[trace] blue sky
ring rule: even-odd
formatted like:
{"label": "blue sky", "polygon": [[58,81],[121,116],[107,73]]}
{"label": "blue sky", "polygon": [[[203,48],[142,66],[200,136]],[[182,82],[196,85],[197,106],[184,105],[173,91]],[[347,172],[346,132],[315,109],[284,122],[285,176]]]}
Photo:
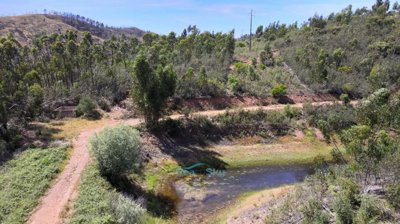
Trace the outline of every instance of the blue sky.
{"label": "blue sky", "polygon": [[337,0],[254,0],[250,1],[238,0],[202,0],[161,0],[157,1],[153,0],[116,0],[112,1],[94,0],[0,0],[0,16],[24,14],[30,12],[43,12],[43,9],[74,13],[97,20],[109,25],[122,27],[133,26],[158,33],[165,34],[174,31],[180,34],[183,29],[189,25],[197,25],[200,30],[219,31],[225,32],[234,29],[237,37],[249,31],[249,15],[250,9],[254,9],[254,29],[259,25],[266,25],[274,21],[279,21],[282,23],[292,23],[296,21],[300,24],[315,13],[327,15],[331,12],[337,12],[352,3],[353,9],[365,6],[370,7],[376,0],[355,0],[351,1]]}

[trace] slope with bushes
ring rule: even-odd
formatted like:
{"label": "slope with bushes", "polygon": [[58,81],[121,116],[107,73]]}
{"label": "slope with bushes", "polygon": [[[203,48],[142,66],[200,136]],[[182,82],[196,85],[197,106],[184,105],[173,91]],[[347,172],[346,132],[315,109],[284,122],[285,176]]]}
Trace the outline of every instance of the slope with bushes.
{"label": "slope with bushes", "polygon": [[400,58],[400,12],[397,4],[390,5],[389,1],[378,1],[370,8],[353,9],[351,5],[337,13],[333,13],[326,17],[316,15],[310,18],[307,22],[300,26],[296,23],[289,26],[285,24],[274,23],[259,31],[256,35],[259,41],[269,43],[275,48],[280,50],[282,59],[291,67],[300,80],[316,91],[348,94],[352,97],[360,97],[365,96],[377,89],[384,87],[391,89],[398,89],[398,80],[400,76],[400,68],[397,62]]}

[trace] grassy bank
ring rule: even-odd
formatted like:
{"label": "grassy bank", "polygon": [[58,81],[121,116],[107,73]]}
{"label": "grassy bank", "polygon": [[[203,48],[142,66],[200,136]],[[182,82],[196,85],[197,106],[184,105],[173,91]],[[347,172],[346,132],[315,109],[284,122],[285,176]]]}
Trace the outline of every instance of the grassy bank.
{"label": "grassy bank", "polygon": [[284,195],[296,185],[287,185],[274,188],[267,189],[256,191],[248,192],[244,193],[237,198],[232,204],[220,211],[214,216],[210,219],[212,223],[220,224],[229,222],[233,220],[241,220],[242,222],[246,222],[246,218],[253,219],[258,219],[262,212],[267,209],[268,204]]}
{"label": "grassy bank", "polygon": [[68,150],[64,148],[51,148],[47,149],[30,149],[23,152],[18,155],[13,159],[7,162],[0,168],[0,223],[24,223],[26,220],[28,215],[37,205],[41,196],[42,196],[51,185],[52,181],[57,175],[61,171],[68,154]]}
{"label": "grassy bank", "polygon": [[285,165],[291,165],[312,164],[317,157],[321,157],[328,161],[332,159],[331,152],[332,146],[317,140],[310,140],[306,139],[302,140],[295,140],[290,137],[282,139],[276,143],[266,144],[242,145],[216,145],[209,148],[211,150],[221,154],[220,158],[232,168],[236,167],[251,166]]}
{"label": "grassy bank", "polygon": [[[73,207],[73,214],[70,218],[70,224],[87,223],[114,223],[118,218],[112,210],[111,206],[112,194],[116,193],[116,189],[106,180],[101,176],[99,171],[95,165],[91,164],[86,169],[81,179],[78,191],[78,195]],[[154,217],[146,212],[144,219],[145,219],[145,223],[169,224],[173,221]]]}

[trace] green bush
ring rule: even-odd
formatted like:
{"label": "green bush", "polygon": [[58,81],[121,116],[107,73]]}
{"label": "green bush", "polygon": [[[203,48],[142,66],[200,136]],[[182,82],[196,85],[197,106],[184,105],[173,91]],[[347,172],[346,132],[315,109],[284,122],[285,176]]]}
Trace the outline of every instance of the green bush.
{"label": "green bush", "polygon": [[237,62],[235,63],[234,64],[235,69],[238,73],[245,74],[246,74],[248,69],[248,65],[242,62]]}
{"label": "green bush", "polygon": [[88,118],[95,119],[99,119],[101,116],[99,112],[96,109],[97,106],[93,100],[88,97],[85,97],[81,98],[75,112],[77,116],[84,116]]}
{"label": "green bush", "polygon": [[280,84],[275,86],[271,89],[271,93],[273,97],[278,97],[286,95],[287,91],[287,87],[283,84]]}
{"label": "green bush", "polygon": [[323,208],[320,202],[319,203],[316,199],[312,198],[302,207],[302,212],[304,216],[304,218],[303,223],[307,224],[316,223],[322,224],[329,223],[329,215],[323,212]]}
{"label": "green bush", "polygon": [[349,95],[347,94],[342,94],[340,95],[340,99],[344,104],[348,104],[350,101]]}
{"label": "green bush", "polygon": [[350,83],[345,83],[342,87],[343,92],[348,94],[352,92],[354,90],[354,86]]}
{"label": "green bush", "polygon": [[139,132],[131,127],[123,125],[119,125],[113,128],[106,128],[98,134],[90,139],[90,146],[96,159],[97,159],[99,168],[101,173],[106,176],[119,175],[132,169],[134,165],[138,165],[140,158],[140,152],[141,146],[139,138]]}
{"label": "green bush", "polygon": [[400,184],[391,184],[393,185],[389,185],[387,194],[387,198],[388,200],[392,205],[393,206],[398,209],[400,208]]}
{"label": "green bush", "polygon": [[230,74],[228,77],[228,86],[232,92],[237,93],[240,89],[240,82],[238,77],[234,75]]}
{"label": "green bush", "polygon": [[142,208],[138,203],[131,199],[130,198],[118,193],[114,193],[111,198],[110,203],[110,207],[116,218],[118,223],[131,224],[136,224],[145,223],[145,209]]}
{"label": "green bush", "polygon": [[374,223],[378,223],[384,221],[393,221],[393,212],[387,205],[384,201],[380,199],[373,196],[367,195],[363,195],[361,200],[361,204],[355,215],[354,222],[354,223],[365,224]]}
{"label": "green bush", "polygon": [[352,179],[344,177],[341,177],[338,181],[341,190],[337,192],[335,199],[333,208],[337,215],[337,223],[348,224],[352,223],[354,216],[354,211],[359,205],[359,200],[360,186]]}
{"label": "green bush", "polygon": [[339,193],[337,194],[339,194],[336,198],[334,203],[334,207],[333,207],[336,214],[337,223],[342,224],[351,224],[353,220],[353,214],[354,212],[352,208],[351,202],[347,194]]}
{"label": "green bush", "polygon": [[246,46],[245,43],[241,42],[238,42],[237,47],[242,48]]}
{"label": "green bush", "polygon": [[283,114],[286,116],[284,117],[290,118],[290,119],[299,117],[300,113],[299,109],[289,106],[291,105],[287,105],[284,107]]}

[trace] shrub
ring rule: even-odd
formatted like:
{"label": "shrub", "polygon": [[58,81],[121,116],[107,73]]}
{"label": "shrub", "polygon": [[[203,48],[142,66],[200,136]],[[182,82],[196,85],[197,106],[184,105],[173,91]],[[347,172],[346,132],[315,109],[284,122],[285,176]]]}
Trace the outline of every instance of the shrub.
{"label": "shrub", "polygon": [[239,73],[244,74],[246,74],[248,65],[242,62],[238,62],[234,63],[235,70]]}
{"label": "shrub", "polygon": [[238,77],[234,75],[230,74],[228,77],[228,86],[232,92],[236,93],[237,92],[240,90],[240,82]]}
{"label": "shrub", "polygon": [[348,94],[342,94],[340,95],[340,99],[346,106],[350,101],[350,99]]}
{"label": "shrub", "polygon": [[241,42],[240,41],[237,45],[237,47],[242,48],[246,46],[245,43]]}
{"label": "shrub", "polygon": [[300,111],[296,108],[292,107],[288,105],[287,104],[284,108],[283,113],[285,116],[286,117],[292,119],[292,118],[296,118],[300,115]]}
{"label": "shrub", "polygon": [[360,186],[352,179],[343,177],[338,180],[339,185],[341,189],[335,197],[334,206],[334,210],[337,215],[337,222],[345,224],[348,223],[352,223],[354,214],[354,209],[358,207],[360,202],[358,198],[360,191]]}
{"label": "shrub", "polygon": [[384,201],[375,197],[367,195],[363,195],[361,200],[361,204],[355,215],[354,222],[355,223],[365,224],[372,223],[377,223],[381,221],[391,221],[393,218],[393,213],[384,202]]}
{"label": "shrub", "polygon": [[96,159],[97,159],[99,168],[101,173],[106,176],[120,175],[129,170],[133,168],[133,165],[138,165],[140,156],[140,150],[141,146],[139,138],[139,132],[131,127],[123,125],[119,125],[113,128],[106,128],[98,134],[90,139],[90,146]]}
{"label": "shrub", "polygon": [[252,66],[256,67],[257,65],[257,60],[254,56],[251,60],[251,62]]}
{"label": "shrub", "polygon": [[303,223],[329,223],[329,215],[323,212],[323,208],[320,202],[313,198],[309,200],[302,209],[302,214],[303,212],[304,218]]}
{"label": "shrub", "polygon": [[116,218],[118,223],[131,224],[136,224],[145,223],[145,209],[144,209],[136,202],[130,198],[126,196],[122,195],[118,193],[115,193],[111,198],[110,203],[110,207]]}
{"label": "shrub", "polygon": [[96,110],[96,106],[97,107],[94,101],[88,97],[85,97],[81,98],[78,105],[76,109],[76,115],[79,116],[84,116],[88,118],[97,119],[101,117],[100,113]]}
{"label": "shrub", "polygon": [[396,208],[399,209],[400,207],[400,184],[391,184],[393,185],[389,185],[387,193],[387,198],[390,203]]}
{"label": "shrub", "polygon": [[342,66],[338,68],[339,73],[340,72],[347,73],[351,73],[352,71],[352,67],[348,66]]}
{"label": "shrub", "polygon": [[108,99],[104,98],[102,98],[98,100],[98,104],[100,108],[104,111],[109,112],[111,112],[111,103]]}
{"label": "shrub", "polygon": [[271,91],[272,96],[274,97],[278,97],[286,95],[287,91],[287,87],[285,85],[281,84],[274,86]]}
{"label": "shrub", "polygon": [[354,86],[350,83],[345,83],[342,87],[343,92],[348,94],[354,90]]}
{"label": "shrub", "polygon": [[336,197],[334,204],[334,210],[337,216],[336,215],[337,221],[337,223],[344,224],[351,224],[353,220],[353,212],[350,200],[347,194],[342,194],[338,193],[340,194]]}

